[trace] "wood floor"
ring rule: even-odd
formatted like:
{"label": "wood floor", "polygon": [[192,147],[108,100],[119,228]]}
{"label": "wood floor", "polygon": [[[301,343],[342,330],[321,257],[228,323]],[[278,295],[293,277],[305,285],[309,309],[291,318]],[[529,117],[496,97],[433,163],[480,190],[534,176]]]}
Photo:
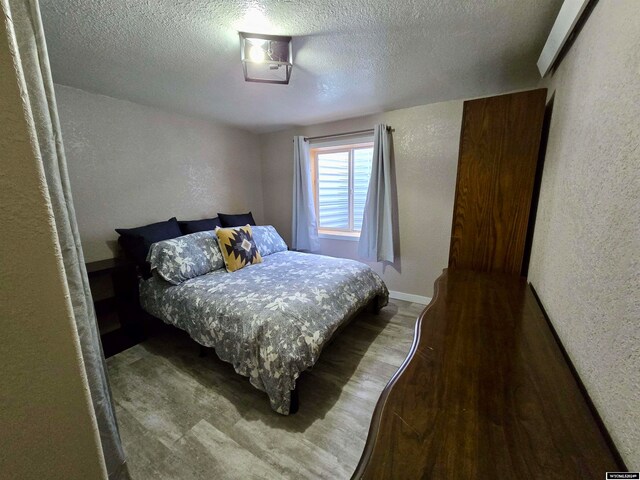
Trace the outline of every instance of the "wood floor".
{"label": "wood floor", "polygon": [[355,469],[363,449],[372,413],[382,389],[405,358],[413,339],[413,326],[424,305],[392,300],[378,316],[365,312],[349,324],[333,343],[326,347],[315,367],[302,375],[298,382],[300,409],[297,414],[284,417],[272,411],[265,393],[258,391],[213,353],[203,358],[198,357],[198,347],[182,332],[171,330],[107,359],[120,432],[133,480],[154,479],[287,479],[348,479]]}

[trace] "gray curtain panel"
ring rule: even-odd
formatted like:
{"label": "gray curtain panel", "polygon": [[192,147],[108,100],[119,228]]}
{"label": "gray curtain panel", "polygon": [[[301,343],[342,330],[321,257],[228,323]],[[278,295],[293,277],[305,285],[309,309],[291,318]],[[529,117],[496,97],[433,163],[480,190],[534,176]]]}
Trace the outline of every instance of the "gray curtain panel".
{"label": "gray curtain panel", "polygon": [[373,261],[384,261],[393,263],[395,259],[393,215],[392,191],[392,166],[391,133],[386,125],[380,124],[374,127],[374,148],[372,169],[368,191],[364,209],[363,222],[358,247],[358,253],[361,258]]}
{"label": "gray curtain panel", "polygon": [[313,193],[309,147],[307,141],[301,136],[295,136],[294,141],[294,167],[293,190],[292,233],[292,250],[316,252],[320,249]]}
{"label": "gray curtain panel", "polygon": [[2,0],[4,14],[12,20],[21,64],[22,82],[32,119],[31,123],[35,134],[53,208],[57,233],[63,258],[66,277],[81,345],[82,355],[98,426],[109,479],[129,479],[113,407],[108,378],[79,237],[73,204],[55,99],[53,84],[40,14],[38,0]]}

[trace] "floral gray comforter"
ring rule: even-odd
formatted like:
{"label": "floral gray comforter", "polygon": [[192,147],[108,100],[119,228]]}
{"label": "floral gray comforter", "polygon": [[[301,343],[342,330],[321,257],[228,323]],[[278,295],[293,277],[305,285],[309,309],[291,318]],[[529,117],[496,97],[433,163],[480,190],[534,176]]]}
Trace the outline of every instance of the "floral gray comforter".
{"label": "floral gray comforter", "polygon": [[251,265],[230,274],[222,269],[173,285],[156,276],[141,283],[140,293],[142,306],[146,311],[168,323],[187,331],[193,339],[204,346],[213,347],[222,360],[232,363],[237,372],[250,378],[252,385],[268,394],[273,409],[282,414],[289,414],[291,392],[300,373],[315,364],[323,347],[338,327],[360,308],[376,297],[380,307],[386,305],[389,293],[381,278],[366,265],[356,261],[287,251],[265,256],[261,264]]}

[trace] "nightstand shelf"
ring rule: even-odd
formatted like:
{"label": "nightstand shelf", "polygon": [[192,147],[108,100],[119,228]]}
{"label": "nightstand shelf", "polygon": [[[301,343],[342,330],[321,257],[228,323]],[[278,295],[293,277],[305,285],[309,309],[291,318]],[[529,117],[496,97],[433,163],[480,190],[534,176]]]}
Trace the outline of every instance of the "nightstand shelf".
{"label": "nightstand shelf", "polygon": [[135,321],[137,309],[137,282],[134,264],[123,259],[116,258],[87,263],[86,266],[104,352],[107,358],[136,344],[141,340],[140,331]]}

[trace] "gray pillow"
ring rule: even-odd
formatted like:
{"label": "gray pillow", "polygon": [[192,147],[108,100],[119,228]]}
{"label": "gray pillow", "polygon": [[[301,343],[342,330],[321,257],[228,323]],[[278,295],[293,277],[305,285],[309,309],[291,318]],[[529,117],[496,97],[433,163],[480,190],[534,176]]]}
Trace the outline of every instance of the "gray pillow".
{"label": "gray pillow", "polygon": [[154,269],[158,275],[168,282],[177,285],[189,279],[200,276],[224,267],[224,262],[218,245],[216,233],[212,231],[204,231],[154,243],[151,247],[147,259],[150,264],[152,273]]}
{"label": "gray pillow", "polygon": [[266,256],[275,253],[288,250],[286,243],[284,241],[273,226],[253,226],[251,227],[254,240],[261,256]]}

